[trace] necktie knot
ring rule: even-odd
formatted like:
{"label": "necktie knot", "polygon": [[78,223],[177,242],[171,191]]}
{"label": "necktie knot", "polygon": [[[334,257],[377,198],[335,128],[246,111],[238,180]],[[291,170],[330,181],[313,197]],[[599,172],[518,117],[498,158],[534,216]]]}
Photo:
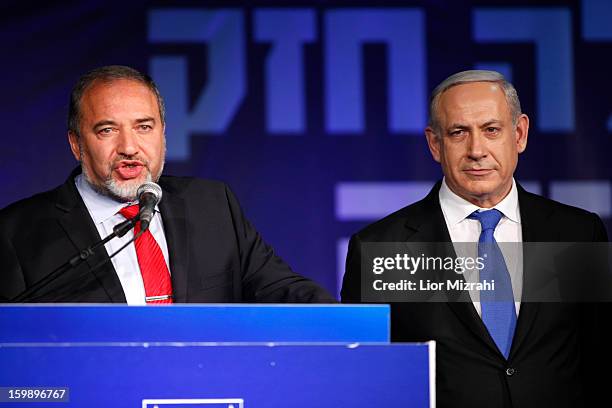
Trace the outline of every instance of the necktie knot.
{"label": "necktie knot", "polygon": [[469,215],[468,218],[477,220],[481,223],[482,231],[489,230],[494,230],[503,216],[503,215],[500,211],[496,209],[481,211],[476,211]]}
{"label": "necktie knot", "polygon": [[138,214],[139,210],[139,206],[138,204],[134,204],[123,208],[118,212],[122,215],[127,219],[129,219],[133,218]]}

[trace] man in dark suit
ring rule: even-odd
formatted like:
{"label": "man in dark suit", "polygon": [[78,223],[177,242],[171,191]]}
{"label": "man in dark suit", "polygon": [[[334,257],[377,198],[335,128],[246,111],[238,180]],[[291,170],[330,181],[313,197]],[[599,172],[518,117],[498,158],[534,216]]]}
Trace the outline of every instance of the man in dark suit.
{"label": "man in dark suit", "polygon": [[[430,122],[425,132],[431,155],[441,165],[444,176],[424,199],[406,207],[363,229],[351,237],[342,292],[342,302],[362,302],[361,266],[362,244],[373,242],[479,242],[497,246],[497,242],[606,242],[608,233],[597,215],[526,192],[513,178],[519,154],[526,150],[529,120],[521,111],[516,90],[499,73],[488,71],[465,71],[447,78],[433,91],[430,106]],[[499,302],[493,307],[477,294],[464,292],[455,301],[392,303],[392,340],[406,342],[436,340],[436,386],[438,407],[580,407],[595,394],[585,388],[593,384],[587,374],[598,366],[591,361],[601,350],[597,330],[598,308],[588,304],[551,302],[547,303],[521,301],[522,288],[531,287],[534,277],[525,272],[509,278],[508,266],[498,266],[498,279],[508,279],[510,294],[517,301]],[[504,263],[517,262],[504,253]],[[495,219],[491,226],[484,221],[487,217]]]}
{"label": "man in dark suit", "polygon": [[[93,70],[80,78],[72,92],[69,109],[68,138],[73,155],[81,163],[64,184],[55,189],[15,203],[0,211],[0,298],[13,299],[26,292],[19,300],[42,302],[120,302],[132,304],[183,302],[334,302],[333,298],[315,283],[295,273],[274,253],[244,216],[236,199],[224,183],[188,178],[162,176],[165,152],[165,126],[163,101],[153,81],[147,76],[124,66],[109,66]],[[86,262],[65,271],[43,285],[36,285],[78,252],[111,233],[114,226],[138,213],[138,188],[146,181],[158,182],[164,194],[149,227],[133,244],[134,232],[115,239],[96,249]],[[124,245],[128,246],[110,260],[108,255],[119,250]]]}

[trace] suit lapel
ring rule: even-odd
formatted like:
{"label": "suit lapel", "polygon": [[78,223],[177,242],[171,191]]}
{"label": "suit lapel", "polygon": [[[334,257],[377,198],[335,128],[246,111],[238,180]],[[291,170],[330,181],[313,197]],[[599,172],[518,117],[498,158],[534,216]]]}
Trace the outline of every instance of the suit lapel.
{"label": "suit lapel", "polygon": [[[74,178],[80,171],[76,169],[58,191],[56,206],[63,214],[58,217],[58,221],[73,245],[75,254],[101,239],[99,234],[75,186]],[[104,247],[99,247],[86,261],[90,271],[103,288],[111,301],[116,302],[126,302],[125,295],[115,270]],[[92,272],[91,268],[104,261],[109,261],[104,265]]]}
{"label": "suit lapel", "polygon": [[[548,221],[551,215],[551,210],[545,206],[530,193],[526,192],[521,186],[517,184],[521,217],[522,233],[522,242],[554,242],[560,240],[555,231],[550,228]],[[509,358],[513,357],[524,342],[528,334],[532,327],[539,310],[539,303],[533,302],[521,302],[520,310]],[[531,280],[536,278],[529,273],[530,269],[531,258],[528,251],[524,250],[523,263],[523,297],[526,289],[532,287]]]}
{"label": "suit lapel", "polygon": [[[442,182],[438,182],[422,202],[422,206],[420,214],[408,217],[406,224],[409,234],[407,240],[411,242],[443,242],[452,243],[450,236],[440,205],[438,194]],[[493,351],[502,356],[477,312],[472,302],[468,292],[464,291],[459,294],[447,291],[447,296],[450,300],[447,304],[465,326],[479,338]],[[455,257],[454,249],[451,254],[442,254],[443,257],[449,255]]]}
{"label": "suit lapel", "polygon": [[187,294],[188,280],[187,280],[189,260],[189,238],[187,228],[185,202],[170,186],[164,183],[162,178],[159,182],[163,189],[163,198],[159,205],[162,216],[165,236],[168,247],[170,267],[174,297],[174,302],[183,303],[187,302]]}

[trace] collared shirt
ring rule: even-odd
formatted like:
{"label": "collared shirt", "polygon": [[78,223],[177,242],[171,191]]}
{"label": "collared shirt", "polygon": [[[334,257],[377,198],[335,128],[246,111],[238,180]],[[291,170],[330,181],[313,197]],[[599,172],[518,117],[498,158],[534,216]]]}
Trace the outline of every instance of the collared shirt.
{"label": "collared shirt", "polygon": [[[126,219],[118,213],[121,209],[138,202],[126,203],[116,201],[95,191],[81,173],[75,179],[76,187],[84,202],[101,238],[105,237],[113,232],[113,227]],[[123,250],[113,257],[111,261],[122,285],[128,305],[145,305],[145,291],[134,243],[132,243]],[[168,250],[162,223],[161,215],[156,205],[156,214],[151,221],[149,229],[160,247],[170,272]],[[133,229],[122,237],[115,237],[104,245],[109,256],[118,250],[134,236]]]}
{"label": "collared shirt", "polygon": [[[503,215],[494,232],[494,238],[499,244],[511,279],[517,314],[519,312],[523,281],[522,270],[522,249],[520,244],[503,244],[507,243],[522,243],[522,237],[521,222],[517,188],[514,178],[512,182],[512,187],[509,193],[505,198],[492,208],[481,208],[469,202],[451,191],[444,178],[439,193],[439,200],[453,245],[458,256],[476,258],[477,254],[477,245],[456,244],[478,242],[481,231],[481,226],[478,220],[466,218],[473,212],[479,210],[489,210],[494,208],[500,211]],[[481,315],[480,294],[476,289],[469,292],[473,303],[479,315]],[[467,282],[479,282],[478,270],[466,270],[464,276]]]}

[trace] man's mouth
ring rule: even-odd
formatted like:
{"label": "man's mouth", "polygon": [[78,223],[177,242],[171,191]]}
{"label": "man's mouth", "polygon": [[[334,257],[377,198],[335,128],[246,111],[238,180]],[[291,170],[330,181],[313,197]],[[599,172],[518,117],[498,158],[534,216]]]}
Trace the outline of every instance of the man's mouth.
{"label": "man's mouth", "polygon": [[129,161],[125,160],[118,163],[114,168],[115,172],[119,175],[120,179],[127,180],[133,179],[139,177],[145,167],[143,163],[139,161]]}
{"label": "man's mouth", "polygon": [[495,170],[491,169],[482,169],[479,168],[475,169],[466,169],[463,171],[469,175],[476,176],[484,176],[489,174],[493,172]]}

